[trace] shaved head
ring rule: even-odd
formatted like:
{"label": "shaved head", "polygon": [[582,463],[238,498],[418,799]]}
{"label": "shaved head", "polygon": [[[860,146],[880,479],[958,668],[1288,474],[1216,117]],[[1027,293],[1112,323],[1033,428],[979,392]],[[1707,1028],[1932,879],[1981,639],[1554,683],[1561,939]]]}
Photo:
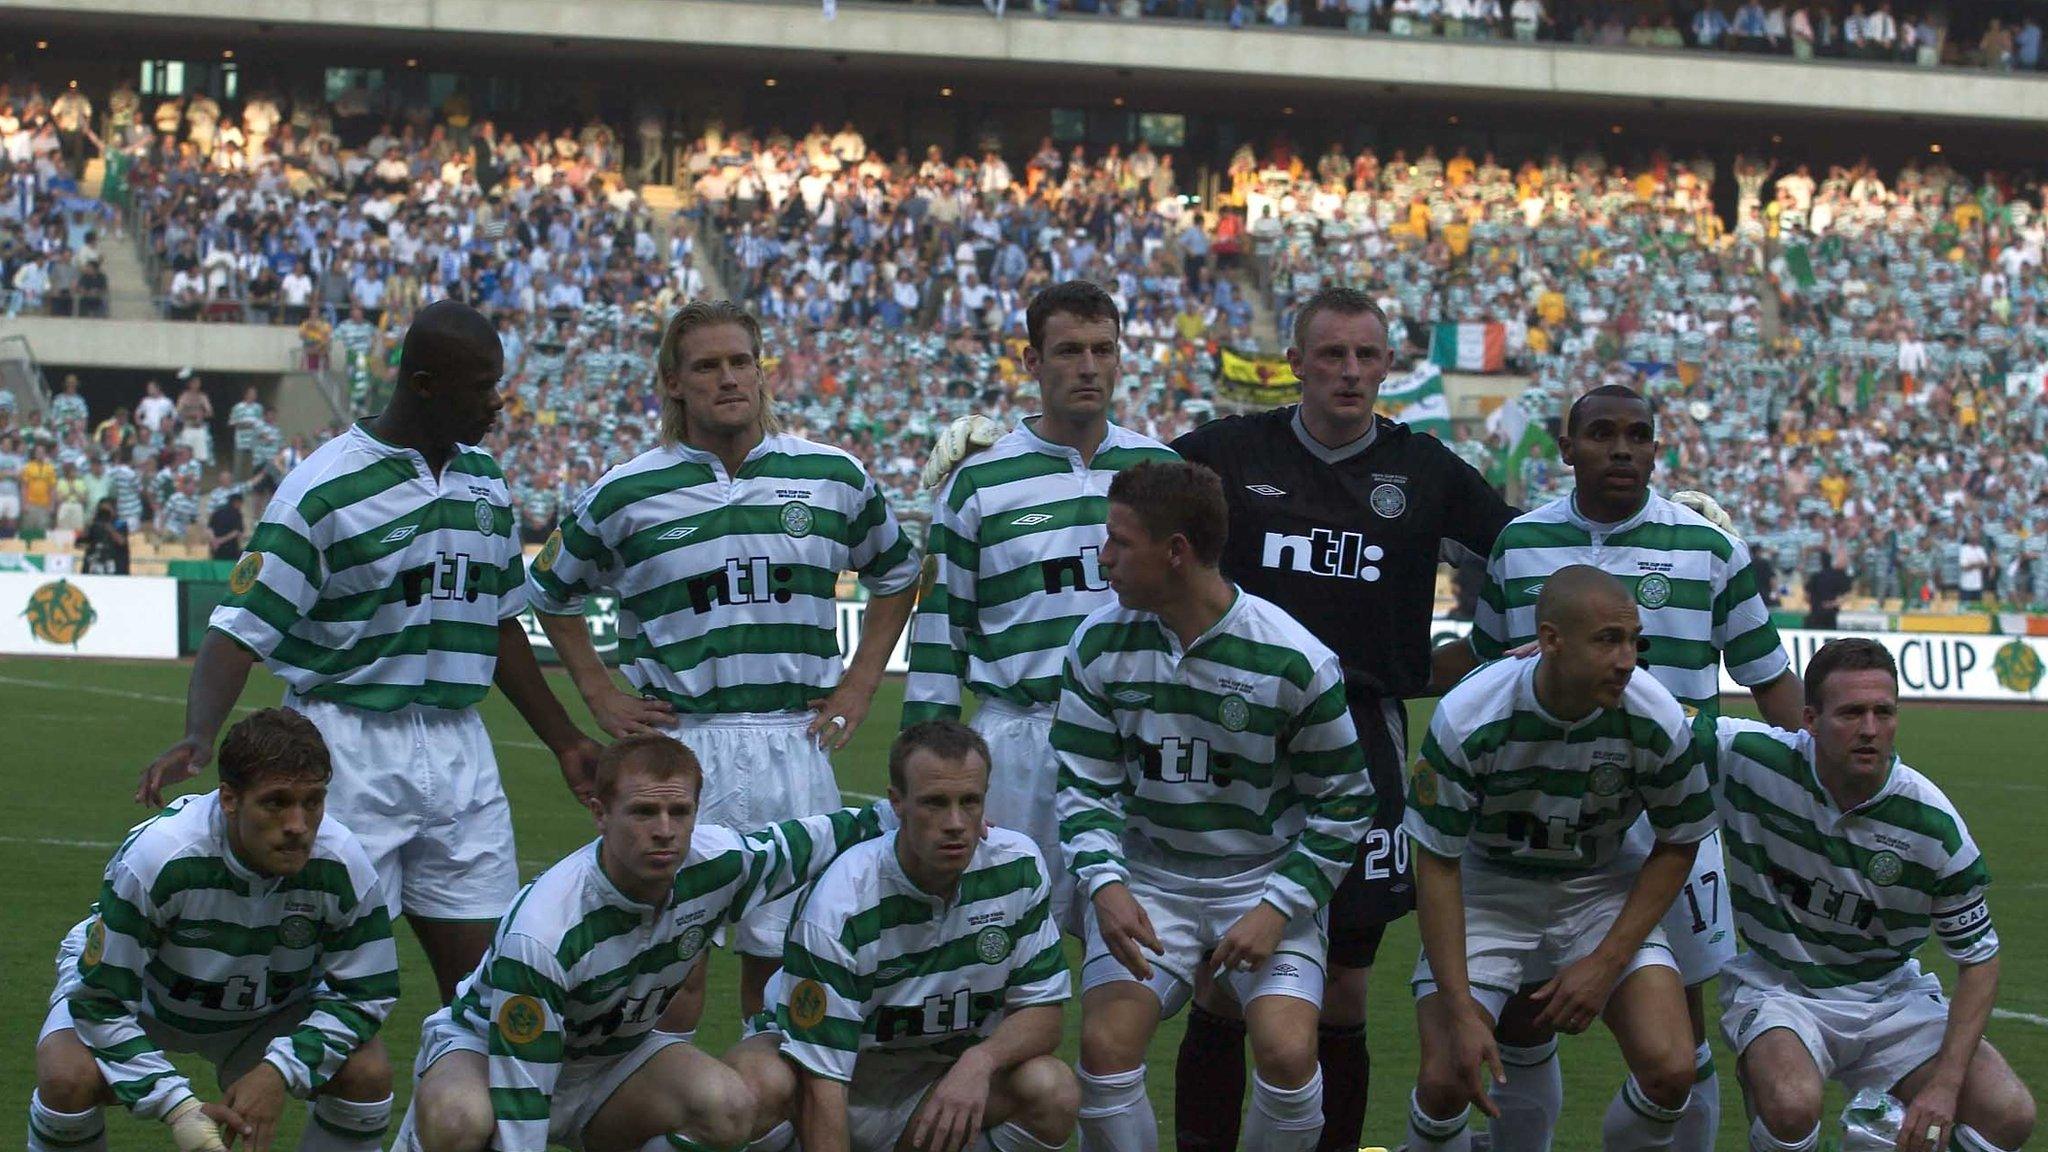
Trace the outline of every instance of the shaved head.
{"label": "shaved head", "polygon": [[1615,576],[1589,565],[1571,565],[1558,570],[1545,581],[1538,598],[1536,610],[1538,625],[1547,623],[1562,630],[1585,619],[1595,611],[1619,607],[1633,608],[1633,601],[1626,587]]}
{"label": "shaved head", "polygon": [[502,346],[494,326],[477,310],[457,301],[445,299],[427,305],[416,314],[406,333],[401,351],[399,368],[402,376],[408,378],[417,371],[437,375],[449,371],[490,365],[502,360]]}

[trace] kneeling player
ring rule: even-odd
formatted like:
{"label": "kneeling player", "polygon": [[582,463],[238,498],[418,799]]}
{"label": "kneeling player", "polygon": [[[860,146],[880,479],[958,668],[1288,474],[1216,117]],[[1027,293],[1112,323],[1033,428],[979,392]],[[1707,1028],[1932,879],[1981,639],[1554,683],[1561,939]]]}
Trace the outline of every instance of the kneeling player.
{"label": "kneeling player", "polygon": [[1055,1057],[1070,977],[1051,909],[1050,876],[1029,837],[982,821],[991,761],[983,738],[957,721],[917,723],[898,736],[890,755],[890,802],[900,818],[901,830],[843,854],[807,894],[787,937],[784,965],[767,988],[773,1015],[754,1022],[760,1031],[727,1056],[757,1095],[760,1148],[787,1148],[790,1123],[805,1152],[888,1152],[899,1147],[944,1152],[979,1146],[981,1133],[1001,1152],[1035,1152],[1063,1147],[1072,1133],[1078,1102],[1073,1072]]}
{"label": "kneeling player", "polygon": [[1323,1124],[1317,1034],[1326,940],[1322,912],[1370,821],[1375,802],[1334,654],[1277,607],[1230,584],[1218,571],[1229,515],[1218,477],[1199,464],[1147,462],[1124,470],[1112,481],[1102,565],[1120,602],[1090,614],[1069,645],[1052,740],[1062,762],[1057,807],[1066,862],[1091,900],[1086,917],[1081,1060],[1083,1149],[1130,1152],[1157,1148],[1158,1127],[1145,1092],[1144,1053],[1161,1020],[1186,1002],[1199,967],[1210,968],[1244,1011],[1257,1073],[1244,1146],[1269,1152],[1313,1149]]}
{"label": "kneeling player", "polygon": [[[219,752],[220,789],[179,799],[131,833],[108,866],[94,916],[71,930],[59,955],[57,987],[37,1045],[37,1087],[30,1107],[28,1149],[107,1149],[101,1104],[116,1100],[137,1115],[166,1121],[180,1152],[221,1148],[217,1122],[258,1150],[268,1147],[287,1095],[313,1100],[299,1148],[316,1152],[369,1152],[380,1147],[392,1105],[390,1064],[376,1033],[399,994],[396,952],[373,864],[348,828],[323,816],[331,761],[318,729],[298,713],[268,708],[230,728]],[[219,1102],[204,1104],[166,1057],[166,1051],[198,1053],[214,1065],[225,1090]]]}
{"label": "kneeling player", "polygon": [[[1999,943],[1984,896],[1990,874],[1959,813],[1934,783],[1896,758],[1893,747],[1898,724],[1896,664],[1882,644],[1858,638],[1832,641],[1817,650],[1805,670],[1805,730],[1794,734],[1736,718],[1700,725],[1695,743],[1713,770],[1737,928],[1748,949],[1723,970],[1721,1028],[1737,1053],[1742,1090],[1753,1118],[1748,1147],[1759,1152],[1811,1152],[1819,1142],[1824,1081],[1835,1078],[1850,1092],[1877,1087],[1905,1104],[1901,1152],[1991,1152],[2022,1147],[2034,1127],[2035,1101],[2000,1053],[1982,1038],[1997,993]],[[1953,1002],[1944,997],[1940,980],[1914,960],[1931,931],[1958,968]]]}
{"label": "kneeling player", "polygon": [[[1631,1075],[1603,1122],[1603,1145],[1609,1152],[1669,1147],[1691,1088],[1694,1062],[1682,985],[1658,921],[1677,894],[1714,816],[1705,771],[1691,759],[1686,719],[1676,699],[1651,676],[1633,676],[1642,629],[1633,599],[1614,577],[1588,566],[1570,566],[1548,577],[1537,604],[1539,657],[1498,662],[1467,677],[1442,699],[1412,776],[1405,826],[1418,848],[1419,915],[1424,952],[1414,975],[1422,1062],[1410,1116],[1411,1149],[1469,1149],[1468,1104],[1496,1115],[1480,1070],[1501,1076],[1493,1030],[1507,999],[1528,986],[1542,1009],[1538,1024],[1577,1034],[1601,1016],[1615,1036]],[[1647,812],[1655,839],[1646,857],[1625,850],[1625,834]]]}
{"label": "kneeling player", "polygon": [[720,826],[695,824],[703,773],[693,752],[668,736],[655,734],[625,738],[607,748],[597,762],[594,783],[600,838],[543,873],[518,894],[477,971],[463,981],[455,1001],[424,1021],[415,1069],[416,1088],[396,1152],[538,1152],[551,1143],[568,1143],[589,1152],[626,1152],[672,1132],[679,1147],[725,1147],[745,1140],[753,1101],[737,1076],[679,1035],[655,1030],[656,1020],[698,964],[714,930],[798,888],[845,848],[880,833],[876,811],[844,811],[773,824],[745,836]]}

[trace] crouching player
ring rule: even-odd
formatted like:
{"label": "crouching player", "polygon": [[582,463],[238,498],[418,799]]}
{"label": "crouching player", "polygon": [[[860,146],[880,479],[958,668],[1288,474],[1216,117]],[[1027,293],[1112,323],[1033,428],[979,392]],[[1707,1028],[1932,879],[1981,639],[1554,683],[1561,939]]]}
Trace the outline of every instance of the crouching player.
{"label": "crouching player", "polygon": [[[115,1100],[138,1116],[166,1121],[179,1152],[222,1148],[217,1122],[253,1149],[268,1149],[287,1096],[311,1099],[311,1114],[298,1147],[305,1152],[370,1152],[380,1147],[392,1104],[390,1065],[377,1032],[399,994],[396,952],[374,865],[348,828],[323,816],[331,760],[318,729],[296,712],[266,708],[231,727],[219,751],[219,790],[180,798],[131,833],[108,864],[94,915],[69,933],[58,958],[58,982],[37,1046],[37,1088],[31,1102],[27,1146],[32,1152],[108,1148],[101,1105]],[[199,1053],[216,1067],[224,1092],[217,1102],[204,1103],[165,1052]]]}
{"label": "crouching player", "polygon": [[1079,1098],[1073,1074],[1056,1056],[1070,976],[1051,911],[1050,874],[1029,837],[982,821],[991,763],[983,737],[956,721],[934,719],[903,730],[890,750],[890,799],[901,829],[841,855],[805,897],[786,939],[784,965],[767,986],[770,1011],[754,1021],[755,1033],[727,1056],[757,1096],[758,1149],[783,1149],[794,1135],[805,1152],[887,1152],[898,1147],[943,1152],[982,1148],[982,1136],[1000,1152],[1041,1152],[1062,1147],[1072,1134]]}
{"label": "crouching player", "polygon": [[[1904,1103],[1900,1152],[1995,1152],[2023,1147],[2035,1123],[2035,1102],[2004,1057],[1982,1038],[1997,993],[1999,943],[1984,895],[1990,878],[1981,854],[1955,807],[1933,782],[1895,757],[1899,676],[1890,652],[1872,639],[1830,640],[1811,657],[1805,676],[1805,731],[1794,733],[1735,718],[1700,725],[1695,745],[1710,764],[1723,832],[1735,922],[1748,949],[1723,970],[1721,1028],[1739,1057],[1739,1075],[1752,1120],[1748,1147],[1759,1152],[1811,1152],[1819,1143],[1824,1081],[1835,1078],[1849,1093],[1876,1087]],[[1958,969],[1953,1001],[1915,958],[1932,932]]]}
{"label": "crouching player", "polygon": [[1102,566],[1119,601],[1088,616],[1070,642],[1052,737],[1061,765],[1057,810],[1066,860],[1087,896],[1080,1067],[1082,1148],[1091,1152],[1147,1152],[1158,1147],[1158,1127],[1145,1090],[1145,1052],[1161,1021],[1186,1003],[1200,968],[1209,968],[1243,1011],[1254,1057],[1253,1104],[1243,1143],[1262,1152],[1304,1152],[1315,1147],[1323,1125],[1317,1022],[1324,986],[1325,908],[1373,814],[1374,797],[1334,654],[1279,608],[1232,585],[1219,571],[1229,516],[1219,477],[1206,467],[1175,461],[1137,463],[1111,482]]}
{"label": "crouching player", "polygon": [[703,772],[693,752],[667,735],[649,734],[620,739],[599,756],[593,782],[600,838],[538,876],[517,895],[477,970],[462,983],[455,1001],[424,1021],[415,1069],[415,1094],[397,1143],[397,1152],[536,1152],[558,1142],[590,1152],[629,1152],[657,1139],[680,1149],[726,1148],[746,1139],[753,1101],[737,1076],[679,1035],[655,1030],[656,1020],[702,959],[714,931],[809,882],[838,853],[880,832],[876,810],[848,810],[774,824],[744,836],[724,827],[695,823]]}
{"label": "crouching player", "polygon": [[[1411,778],[1405,827],[1418,848],[1419,917],[1424,953],[1414,976],[1422,1061],[1410,1116],[1410,1147],[1418,1152],[1469,1149],[1468,1104],[1497,1116],[1481,1071],[1502,1079],[1493,1031],[1506,1000],[1527,989],[1541,1009],[1536,1024],[1576,1035],[1600,1017],[1614,1034],[1631,1075],[1602,1122],[1602,1146],[1610,1152],[1670,1147],[1692,1085],[1694,1061],[1682,984],[1659,921],[1685,881],[1699,843],[1713,829],[1713,805],[1704,768],[1693,759],[1682,706],[1653,676],[1634,676],[1642,630],[1635,604],[1619,580],[1593,567],[1569,565],[1547,578],[1537,605],[1538,658],[1497,662],[1468,676],[1439,704]],[[1627,831],[1646,812],[1655,837],[1646,857],[1625,847]]]}

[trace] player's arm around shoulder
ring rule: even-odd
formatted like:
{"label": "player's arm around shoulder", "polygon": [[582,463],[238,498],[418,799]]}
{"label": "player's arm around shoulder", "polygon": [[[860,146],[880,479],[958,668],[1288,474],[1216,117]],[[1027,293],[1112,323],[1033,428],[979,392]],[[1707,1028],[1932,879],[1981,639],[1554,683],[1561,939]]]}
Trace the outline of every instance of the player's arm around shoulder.
{"label": "player's arm around shoulder", "polygon": [[774,900],[817,881],[849,850],[875,839],[894,827],[894,813],[884,800],[861,807],[850,807],[819,815],[781,821],[741,836],[714,825],[699,828],[700,838],[716,829],[717,837],[698,840],[706,848],[728,836],[746,861],[744,872],[747,880],[731,914],[735,919],[749,906]]}

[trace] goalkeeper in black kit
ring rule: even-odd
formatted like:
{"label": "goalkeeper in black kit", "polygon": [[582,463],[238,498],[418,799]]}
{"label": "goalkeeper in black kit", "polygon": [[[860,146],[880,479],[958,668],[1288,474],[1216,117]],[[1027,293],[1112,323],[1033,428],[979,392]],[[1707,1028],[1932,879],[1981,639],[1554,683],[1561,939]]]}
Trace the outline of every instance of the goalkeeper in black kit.
{"label": "goalkeeper in black kit", "polygon": [[[1328,979],[1318,1044],[1325,1083],[1322,1151],[1351,1152],[1360,1146],[1370,1068],[1365,1029],[1367,980],[1386,925],[1414,909],[1415,893],[1407,843],[1400,829],[1407,743],[1404,699],[1429,693],[1434,681],[1430,641],[1438,560],[1463,548],[1483,558],[1516,511],[1442,441],[1375,414],[1374,407],[1391,362],[1385,314],[1367,294],[1345,287],[1317,292],[1298,312],[1287,357],[1302,386],[1300,404],[1206,424],[1173,442],[1175,451],[1220,473],[1231,509],[1223,573],[1247,592],[1276,602],[1339,656],[1349,705],[1380,803],[1372,826],[1330,906]],[[1244,1025],[1236,1007],[1207,987],[1198,990],[1177,1062],[1176,1125],[1181,1152],[1236,1149],[1244,1076]]]}

